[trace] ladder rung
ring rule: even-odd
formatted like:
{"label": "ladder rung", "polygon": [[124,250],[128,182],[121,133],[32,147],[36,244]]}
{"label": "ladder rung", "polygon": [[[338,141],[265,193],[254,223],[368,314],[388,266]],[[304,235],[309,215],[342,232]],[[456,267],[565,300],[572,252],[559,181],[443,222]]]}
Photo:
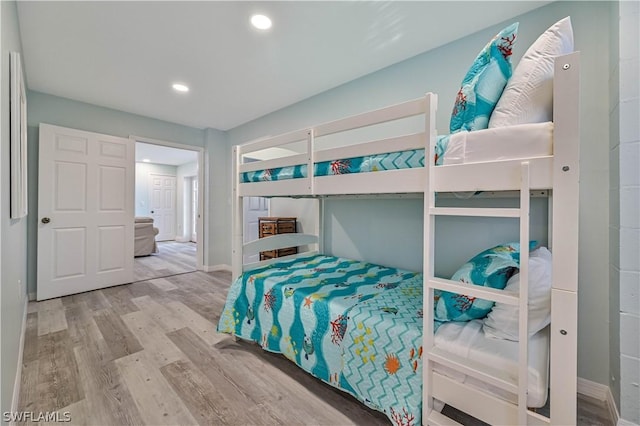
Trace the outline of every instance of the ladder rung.
{"label": "ladder rung", "polygon": [[516,381],[502,370],[496,369],[469,359],[461,357],[436,347],[434,347],[428,354],[428,358],[434,362],[451,368],[466,375],[470,376],[495,386],[512,393],[518,394],[518,386]]}
{"label": "ladder rung", "polygon": [[435,410],[432,410],[425,424],[435,426],[463,426],[463,425],[448,417]]}
{"label": "ladder rung", "polygon": [[458,208],[440,207],[430,208],[430,214],[433,215],[462,216],[487,217],[507,217],[516,218],[520,217],[520,209],[516,208]]}
{"label": "ladder rung", "polygon": [[428,285],[433,288],[450,292],[483,299],[515,306],[519,306],[519,297],[517,293],[464,283],[462,282],[433,277],[427,281]]}

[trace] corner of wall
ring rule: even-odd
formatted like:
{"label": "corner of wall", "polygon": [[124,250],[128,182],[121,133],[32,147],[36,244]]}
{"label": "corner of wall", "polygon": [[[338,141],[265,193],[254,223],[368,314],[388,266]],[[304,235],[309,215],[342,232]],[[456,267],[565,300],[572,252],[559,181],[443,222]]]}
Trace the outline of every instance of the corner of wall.
{"label": "corner of wall", "polygon": [[620,418],[640,425],[640,350],[639,338],[640,332],[640,217],[640,177],[637,170],[640,163],[640,137],[637,118],[640,114],[640,91],[638,78],[640,57],[640,4],[636,1],[619,1],[618,5],[619,9],[619,102],[618,106],[619,134],[619,193],[619,260],[619,333],[620,339],[619,354],[620,378]]}
{"label": "corner of wall", "polygon": [[609,246],[609,375],[608,384],[611,391],[614,408],[617,416],[617,408],[620,404],[620,361],[619,304],[620,290],[619,286],[620,274],[619,261],[620,251],[619,242],[620,222],[619,193],[619,67],[619,10],[618,3],[614,1],[611,5],[610,23],[611,29],[610,33],[609,84],[609,142],[610,146],[609,157],[609,233],[610,237]]}

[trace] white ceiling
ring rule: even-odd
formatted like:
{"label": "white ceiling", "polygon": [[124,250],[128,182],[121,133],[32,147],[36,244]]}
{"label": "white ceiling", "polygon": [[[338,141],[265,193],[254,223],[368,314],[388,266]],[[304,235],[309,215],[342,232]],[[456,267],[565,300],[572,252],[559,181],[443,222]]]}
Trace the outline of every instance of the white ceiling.
{"label": "white ceiling", "polygon": [[[194,127],[226,130],[306,98],[543,5],[550,1],[504,1],[492,6],[482,1],[460,2],[303,1],[297,2],[245,1],[196,2],[174,1],[150,2],[93,2],[19,1],[18,11],[27,83],[29,89]],[[266,13],[273,19],[273,29],[261,32],[250,28],[249,17],[256,12]],[[173,92],[170,85],[181,81],[192,88],[186,95]]]}
{"label": "white ceiling", "polygon": [[135,151],[135,162],[143,162],[143,160],[147,159],[149,163],[172,165],[177,166],[197,161],[197,152],[189,150],[173,148],[159,145],[136,142]]}

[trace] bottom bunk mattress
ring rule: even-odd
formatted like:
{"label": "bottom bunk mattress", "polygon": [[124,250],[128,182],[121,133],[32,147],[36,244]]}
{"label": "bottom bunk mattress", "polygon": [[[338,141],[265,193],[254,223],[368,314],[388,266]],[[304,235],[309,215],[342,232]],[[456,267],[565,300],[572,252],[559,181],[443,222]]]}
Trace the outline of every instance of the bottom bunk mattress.
{"label": "bottom bunk mattress", "polygon": [[[271,264],[245,273],[232,284],[218,327],[219,331],[259,343],[266,350],[282,354],[314,376],[352,395],[365,404],[386,414],[394,424],[420,425],[422,401],[422,274],[379,266],[363,262],[321,255],[303,255],[296,258]],[[517,355],[517,342],[499,341],[511,348],[494,351],[489,341],[480,330],[474,334],[471,329],[456,330],[470,325],[448,323],[439,327],[436,337],[436,345],[446,345],[446,349],[461,355],[478,356],[477,351],[487,351],[498,356],[484,361],[505,366],[517,374],[517,361],[506,362],[497,358],[514,358],[513,347]],[[530,394],[543,394],[546,401],[546,366],[537,373],[530,372]],[[534,362],[531,353],[545,352],[549,344],[539,339],[541,351],[530,350],[530,365],[545,364],[549,361]],[[460,381],[465,381],[464,377],[456,377],[455,372],[440,371]],[[539,400],[530,398],[529,406],[544,405]],[[509,395],[498,395],[509,400]],[[529,347],[540,346],[533,342]]]}

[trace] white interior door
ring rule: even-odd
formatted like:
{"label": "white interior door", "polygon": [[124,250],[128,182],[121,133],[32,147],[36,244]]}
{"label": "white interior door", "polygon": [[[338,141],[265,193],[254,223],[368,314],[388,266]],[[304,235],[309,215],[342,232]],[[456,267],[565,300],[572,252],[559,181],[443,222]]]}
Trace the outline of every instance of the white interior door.
{"label": "white interior door", "polygon": [[175,240],[176,234],[176,184],[177,180],[176,176],[155,174],[151,173],[149,176],[150,182],[150,216],[154,218],[154,227],[158,228],[159,232],[156,237],[156,241],[160,241]]}
{"label": "white interior door", "polygon": [[[243,209],[244,227],[243,234],[245,243],[256,240],[259,236],[258,223],[258,217],[265,217],[269,215],[269,199],[262,197],[243,197]],[[258,262],[258,253],[253,255],[244,255],[244,263]]]}
{"label": "white interior door", "polygon": [[126,139],[49,125],[41,123],[39,141],[38,242],[37,299],[42,300],[106,287],[131,282],[133,277],[134,243],[134,143]]}

